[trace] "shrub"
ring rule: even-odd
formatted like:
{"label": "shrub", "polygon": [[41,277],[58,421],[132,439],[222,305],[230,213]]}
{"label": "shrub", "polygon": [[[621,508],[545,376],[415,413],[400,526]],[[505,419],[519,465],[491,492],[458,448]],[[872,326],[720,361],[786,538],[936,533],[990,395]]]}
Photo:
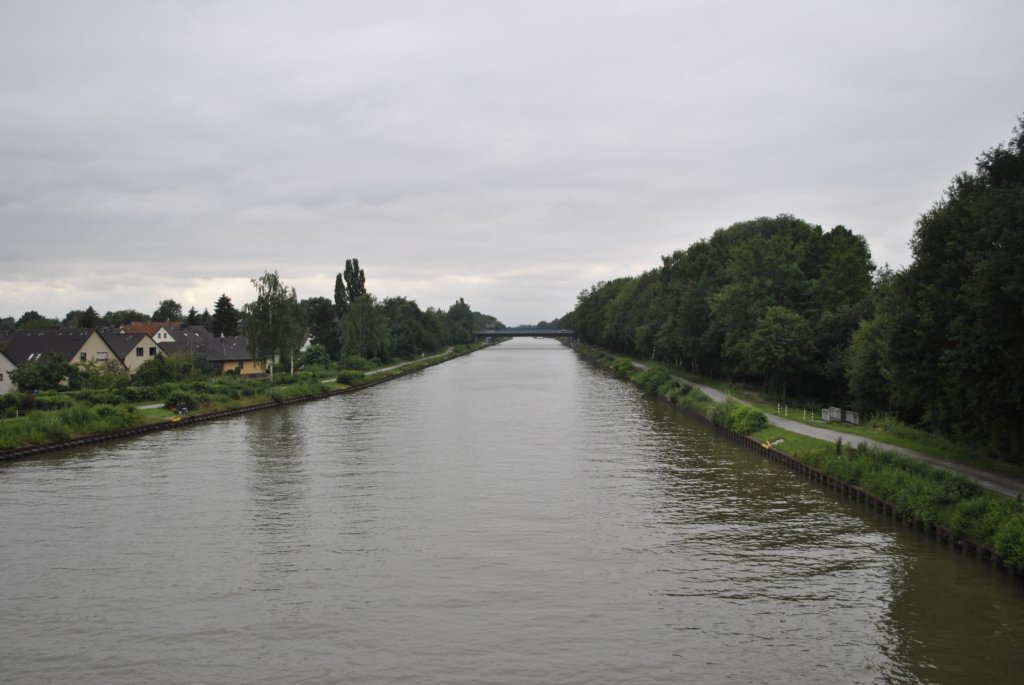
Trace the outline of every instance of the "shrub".
{"label": "shrub", "polygon": [[993,539],[993,547],[996,552],[1003,557],[1007,565],[1019,570],[1024,570],[1024,513],[1017,513],[1003,521]]}
{"label": "shrub", "polygon": [[341,359],[340,364],[341,368],[345,370],[356,370],[364,372],[372,370],[376,368],[373,363],[357,355],[347,355]]}
{"label": "shrub", "polygon": [[54,391],[45,391],[31,394],[31,408],[42,410],[51,410],[62,409],[71,406],[74,402],[73,398],[67,394]]}
{"label": "shrub", "polygon": [[339,384],[348,385],[356,384],[364,379],[364,372],[352,369],[341,370],[336,379]]}
{"label": "shrub", "polygon": [[725,403],[715,405],[708,416],[713,422],[741,435],[748,435],[764,428],[768,425],[767,418],[763,412],[751,406],[739,403],[729,398]]}
{"label": "shrub", "polygon": [[659,367],[645,369],[637,375],[634,380],[648,393],[657,393],[660,387],[668,383],[672,383],[673,379],[665,370]]}
{"label": "shrub", "polygon": [[618,358],[613,361],[610,367],[613,372],[622,377],[630,377],[636,369],[630,360],[626,358]]}
{"label": "shrub", "polygon": [[189,411],[195,411],[201,404],[202,397],[197,393],[185,389],[175,384],[170,384],[174,387],[162,397],[164,403],[167,408],[187,409]]}
{"label": "shrub", "polygon": [[1020,508],[1007,501],[985,494],[980,496],[962,500],[956,504],[950,518],[949,527],[956,533],[977,541],[993,540],[996,533],[1000,526]]}
{"label": "shrub", "polygon": [[767,427],[768,423],[766,415],[761,411],[749,405],[737,404],[729,412],[727,417],[728,423],[727,427],[734,432],[743,435],[748,435]]}

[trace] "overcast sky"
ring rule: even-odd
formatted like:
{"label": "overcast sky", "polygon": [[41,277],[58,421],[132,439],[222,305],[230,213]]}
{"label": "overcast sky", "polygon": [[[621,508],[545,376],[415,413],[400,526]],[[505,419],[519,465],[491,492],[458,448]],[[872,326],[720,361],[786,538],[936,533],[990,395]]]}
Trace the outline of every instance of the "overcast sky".
{"label": "overcast sky", "polygon": [[321,2],[0,0],[0,317],[32,309],[61,319],[70,309],[136,309],[149,314],[167,297],[202,311],[225,291],[239,307],[255,297],[250,279],[272,269],[302,297],[332,296],[334,278],[349,257],[361,260],[370,292],[445,308],[459,298],[511,325],[555,318],[572,309],[578,292],[601,280],[639,273],[660,264],[660,258],[737,221],[788,213],[828,229],[840,223],[867,238],[877,264],[906,265],[915,222],[980,152],[1008,139],[1024,104],[1024,4],[1018,0],[806,2],[531,0]]}

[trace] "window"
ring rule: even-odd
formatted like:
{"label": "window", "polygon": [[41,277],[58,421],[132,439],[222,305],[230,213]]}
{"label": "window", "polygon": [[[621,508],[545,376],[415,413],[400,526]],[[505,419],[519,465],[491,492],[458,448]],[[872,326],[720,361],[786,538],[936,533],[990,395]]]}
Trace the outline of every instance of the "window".
{"label": "window", "polygon": [[3,382],[3,373],[0,373],[0,382]]}
{"label": "window", "polygon": [[87,356],[86,352],[80,352],[79,355],[79,360],[83,362],[87,360]]}
{"label": "window", "polygon": [[155,356],[156,354],[156,348],[155,346],[149,348],[149,356]]}
{"label": "window", "polygon": [[96,353],[96,360],[99,361],[103,361],[107,360],[107,352],[105,352],[101,351]]}
{"label": "window", "polygon": [[144,348],[140,346],[136,348],[135,352],[137,357],[141,357],[144,356]]}

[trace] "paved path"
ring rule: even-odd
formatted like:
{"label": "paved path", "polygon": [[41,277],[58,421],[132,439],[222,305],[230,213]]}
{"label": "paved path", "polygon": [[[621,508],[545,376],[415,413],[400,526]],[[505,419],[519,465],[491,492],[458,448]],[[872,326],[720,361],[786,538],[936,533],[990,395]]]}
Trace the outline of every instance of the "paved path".
{"label": "paved path", "polygon": [[[889,451],[963,475],[973,480],[987,489],[1012,497],[1017,497],[1024,494],[1024,481],[985,471],[929,454],[860,436],[811,425],[781,417],[767,414],[769,424],[788,431],[831,442],[842,439],[845,444],[856,446],[863,443],[870,447]],[[720,390],[678,377],[674,377],[698,388],[714,401],[724,403],[729,396]],[[638,368],[648,368],[639,362],[633,362]]]}
{"label": "paved path", "polygon": [[405,366],[409,364],[425,360],[444,356],[450,353],[454,350],[454,347],[448,347],[445,351],[429,356],[425,356],[415,359],[389,366],[366,372],[364,375],[371,375],[384,372]]}
{"label": "paved path", "polygon": [[[453,351],[455,347],[449,347],[444,351],[437,354],[422,357],[393,365],[372,370],[365,372],[363,376],[369,376],[405,366],[412,363],[443,356]],[[336,378],[326,378],[321,380],[321,383],[327,384],[335,382]]]}

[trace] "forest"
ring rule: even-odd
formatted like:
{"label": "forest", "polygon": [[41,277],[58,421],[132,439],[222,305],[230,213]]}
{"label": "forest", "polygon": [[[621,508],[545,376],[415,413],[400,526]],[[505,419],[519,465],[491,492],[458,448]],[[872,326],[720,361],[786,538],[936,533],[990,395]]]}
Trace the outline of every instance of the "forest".
{"label": "forest", "polygon": [[871,413],[887,412],[912,425],[981,447],[1020,463],[1024,428],[1024,120],[1021,116],[1010,140],[979,154],[974,171],[957,174],[941,198],[920,216],[911,238],[912,264],[899,270],[875,266],[865,239],[842,225],[827,230],[790,215],[757,218],[714,231],[710,237],[664,257],[660,266],[647,272],[599,283],[580,293],[576,307],[559,322],[585,342],[623,354],[668,362],[698,375],[758,384],[781,399],[794,396]]}

